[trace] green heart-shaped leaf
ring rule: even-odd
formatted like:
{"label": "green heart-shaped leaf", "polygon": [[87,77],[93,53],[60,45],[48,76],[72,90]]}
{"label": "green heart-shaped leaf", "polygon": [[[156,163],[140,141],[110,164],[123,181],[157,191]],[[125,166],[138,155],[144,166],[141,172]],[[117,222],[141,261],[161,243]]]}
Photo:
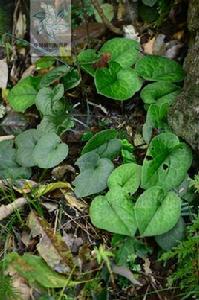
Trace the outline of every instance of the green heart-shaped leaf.
{"label": "green heart-shaped leaf", "polygon": [[112,63],[109,68],[105,68],[97,69],[96,73],[95,74],[95,83],[97,90],[98,93],[112,99],[121,101],[126,100],[130,98],[141,88],[142,84],[142,80],[138,77],[136,71],[130,68],[124,69],[123,69],[117,64],[119,63]]}
{"label": "green heart-shaped leaf", "polygon": [[98,61],[99,57],[99,56],[94,49],[87,49],[82,51],[81,51],[79,55],[77,57],[78,62],[83,70],[92,76],[96,75],[95,74],[96,69],[93,65]]}
{"label": "green heart-shaped leaf", "polygon": [[8,98],[9,103],[14,110],[18,112],[25,112],[26,109],[32,106],[35,102],[38,90],[37,90],[40,79],[39,77],[35,77],[29,76],[23,79],[22,79],[13,87],[9,93]]}
{"label": "green heart-shaped leaf", "polygon": [[106,158],[111,159],[111,160],[115,158],[119,155],[121,148],[121,140],[117,139],[112,139],[110,140],[94,150],[98,155],[99,153],[100,158]]}
{"label": "green heart-shaped leaf", "polygon": [[141,99],[147,104],[151,104],[156,103],[157,100],[162,97],[171,93],[175,91],[179,91],[180,93],[180,88],[177,86],[169,82],[154,82],[156,83],[149,84],[145,86],[142,90],[140,94]]}
{"label": "green heart-shaped leaf", "polygon": [[49,87],[45,87],[39,90],[39,91],[35,100],[35,105],[36,103],[37,109],[43,114],[41,115],[47,116],[52,115],[56,109],[63,109],[64,106],[59,100],[63,97],[64,93],[64,86],[61,84],[59,84],[53,89]]}
{"label": "green heart-shaped leaf", "polygon": [[68,153],[68,147],[66,144],[62,143],[59,137],[54,133],[49,133],[39,138],[37,145],[36,145],[34,149],[33,154],[33,158],[36,164],[37,165],[41,168],[52,168],[57,165],[61,162],[67,157]]}
{"label": "green heart-shaped leaf", "polygon": [[141,168],[140,166],[134,163],[128,163],[120,166],[113,171],[110,176],[108,180],[108,185],[109,189],[112,189],[118,186],[120,186],[125,193],[135,193],[138,188],[140,184]]}
{"label": "green heart-shaped leaf", "polygon": [[104,190],[107,186],[107,181],[109,176],[114,168],[114,166],[112,162],[108,159],[100,159],[100,157],[97,153],[93,152],[89,152],[91,153],[87,153],[80,157],[76,164],[79,166],[80,170],[80,175],[76,177],[76,178],[73,183],[75,186],[75,194],[79,197],[86,197],[86,196],[98,193]]}
{"label": "green heart-shaped leaf", "polygon": [[99,147],[109,141],[116,138],[117,134],[117,131],[114,129],[106,129],[108,130],[103,130],[97,133],[92,137],[89,140],[84,147],[81,153],[84,154],[93,150]]}
{"label": "green heart-shaped leaf", "polygon": [[133,204],[130,198],[125,194],[121,188],[115,188],[110,191],[104,196],[99,196],[94,199],[91,204],[89,213],[91,218],[92,223],[97,227],[101,229],[105,229],[105,230],[123,235],[134,236],[137,228],[135,219],[134,208]]}
{"label": "green heart-shaped leaf", "polygon": [[141,59],[137,62],[135,68],[139,76],[140,76],[146,80],[153,81],[164,81],[175,82],[179,82],[183,80],[185,75],[182,66],[176,62],[165,57],[159,56],[150,55],[146,55]]}
{"label": "green heart-shaped leaf", "polygon": [[62,77],[67,74],[70,70],[70,67],[66,65],[62,65],[55,68],[50,71],[43,76],[40,82],[40,88],[46,87],[52,84],[56,81],[57,81]]}
{"label": "green heart-shaped leaf", "polygon": [[100,50],[100,54],[106,53],[110,53],[111,54],[111,58],[110,62],[115,62],[119,64],[123,69],[130,67],[136,63],[140,56],[140,46],[138,42],[131,39],[117,37],[107,41],[102,47]]}
{"label": "green heart-shaped leaf", "polygon": [[183,181],[192,162],[192,156],[191,152],[189,148],[186,144],[180,142],[177,136],[171,133],[162,133],[154,138],[151,142],[147,151],[146,156],[143,163],[141,179],[141,184],[142,188],[147,189],[153,186],[157,185],[162,186],[165,190],[169,190],[179,185]]}
{"label": "green heart-shaped leaf", "polygon": [[33,158],[33,152],[37,143],[39,139],[39,135],[37,130],[35,129],[29,129],[31,130],[27,130],[17,136],[15,140],[15,143],[17,147],[16,158],[18,163],[23,166],[26,167],[31,167],[35,166],[35,162]]}
{"label": "green heart-shaped leaf", "polygon": [[169,192],[165,194],[163,188],[156,186],[149,189],[142,194],[138,199],[135,205],[135,214],[137,225],[142,236],[149,236],[160,235],[171,230],[175,226],[178,221],[180,217],[181,211],[181,199],[173,192]]}
{"label": "green heart-shaped leaf", "polygon": [[26,179],[30,177],[31,173],[30,169],[21,167],[21,166],[17,164],[16,159],[16,149],[13,148],[13,141],[11,140],[0,141],[0,178],[3,179],[10,179],[14,180],[17,179]]}

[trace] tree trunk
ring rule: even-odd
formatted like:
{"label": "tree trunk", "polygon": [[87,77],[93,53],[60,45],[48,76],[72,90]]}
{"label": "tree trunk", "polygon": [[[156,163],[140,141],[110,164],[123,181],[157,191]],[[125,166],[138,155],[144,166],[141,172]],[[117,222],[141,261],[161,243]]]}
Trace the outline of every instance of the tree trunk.
{"label": "tree trunk", "polygon": [[188,27],[190,34],[190,43],[188,53],[184,65],[185,70],[187,74],[182,93],[178,96],[176,102],[172,107],[169,114],[169,123],[171,127],[177,135],[181,137],[190,144],[193,149],[199,154],[199,0],[190,0],[188,14]]}
{"label": "tree trunk", "polygon": [[10,1],[0,0],[0,36],[5,33],[12,33],[12,21],[14,5],[14,1],[8,0]]}

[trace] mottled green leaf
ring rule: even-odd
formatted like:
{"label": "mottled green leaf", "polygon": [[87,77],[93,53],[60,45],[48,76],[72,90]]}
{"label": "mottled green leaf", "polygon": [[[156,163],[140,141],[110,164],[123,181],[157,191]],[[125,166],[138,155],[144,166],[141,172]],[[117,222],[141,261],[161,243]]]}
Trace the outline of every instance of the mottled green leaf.
{"label": "mottled green leaf", "polygon": [[9,103],[14,110],[18,112],[25,112],[26,109],[32,106],[35,102],[36,97],[38,90],[38,85],[40,78],[36,77],[29,76],[23,79],[22,79],[13,87],[9,93],[8,98]]}
{"label": "mottled green leaf", "polygon": [[106,129],[108,130],[103,130],[97,133],[92,137],[89,140],[84,147],[81,153],[84,154],[93,150],[99,147],[109,141],[116,138],[117,134],[117,131],[114,129]]}
{"label": "mottled green leaf", "polygon": [[41,168],[52,168],[57,165],[61,162],[67,157],[68,153],[68,147],[66,144],[62,143],[60,138],[54,133],[47,133],[47,134],[41,137],[35,147],[33,153],[33,158],[36,164],[37,165]]}
{"label": "mottled green leaf", "polygon": [[100,50],[100,54],[106,53],[110,53],[111,54],[111,58],[110,62],[115,62],[119,64],[122,68],[126,68],[130,67],[136,63],[140,56],[140,46],[138,42],[134,40],[125,38],[124,38],[117,37],[107,41],[102,47]]}
{"label": "mottled green leaf", "polygon": [[181,199],[173,192],[164,193],[164,191],[160,186],[156,186],[149,189],[142,194],[138,199],[135,205],[135,214],[137,225],[142,236],[149,236],[160,235],[169,231],[175,226],[179,219],[181,212]]}
{"label": "mottled green leaf", "polygon": [[182,66],[173,60],[171,60],[165,57],[159,56],[150,55],[146,55],[141,59],[137,62],[135,68],[139,76],[140,76],[146,80],[153,81],[164,81],[175,82],[179,82],[183,80],[185,75]]}
{"label": "mottled green leaf", "polygon": [[137,228],[134,212],[134,207],[132,202],[130,198],[124,193],[122,189],[118,187],[111,190],[104,196],[98,196],[93,200],[91,204],[89,213],[91,218],[91,222],[97,227],[101,229],[105,229],[105,230],[123,235],[134,236]]}
{"label": "mottled green leaf", "polygon": [[108,178],[112,171],[114,167],[113,163],[108,159],[100,158],[100,156],[96,153],[94,153],[90,152],[85,154],[78,160],[76,164],[80,167],[80,173],[76,178],[73,183],[75,186],[75,194],[79,197],[85,197],[94,194],[96,194],[104,190],[107,186],[107,182]]}
{"label": "mottled green leaf", "polygon": [[174,84],[173,84],[169,82],[159,82],[159,81],[154,83],[146,85],[142,90],[140,94],[140,96],[144,102],[144,103],[148,104],[152,104],[157,102],[158,99],[175,91],[180,91],[180,88]]}
{"label": "mottled green leaf", "polygon": [[109,189],[112,189],[119,186],[126,193],[135,193],[138,188],[140,184],[141,168],[140,166],[134,163],[128,163],[120,166],[115,169],[111,174],[108,180],[108,185]]}
{"label": "mottled green leaf", "polygon": [[142,80],[138,77],[136,71],[130,68],[122,69],[119,65],[119,64],[114,62],[110,64],[109,68],[103,68],[97,69],[97,70],[95,74],[95,83],[97,90],[98,93],[112,99],[117,100],[123,101],[128,99],[132,97],[137,91],[139,91],[142,85]]}
{"label": "mottled green leaf", "polygon": [[179,141],[178,137],[171,133],[162,133],[154,138],[151,142],[147,151],[146,156],[143,163],[141,180],[141,184],[142,188],[146,189],[153,186],[157,185],[162,186],[165,190],[169,190],[179,185],[183,181],[192,162],[192,156],[191,152],[189,148],[186,144]]}

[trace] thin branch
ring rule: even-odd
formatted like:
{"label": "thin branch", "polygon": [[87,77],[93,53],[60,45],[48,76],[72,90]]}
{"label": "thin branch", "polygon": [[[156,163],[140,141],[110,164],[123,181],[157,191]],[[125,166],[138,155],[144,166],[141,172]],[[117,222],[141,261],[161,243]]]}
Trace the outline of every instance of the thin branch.
{"label": "thin branch", "polygon": [[7,205],[4,205],[0,206],[0,221],[1,221],[10,215],[17,209],[21,208],[27,203],[27,199],[26,199],[23,197],[17,199],[11,203]]}
{"label": "thin branch", "polygon": [[122,30],[114,26],[107,18],[104,14],[103,10],[100,5],[98,0],[91,0],[92,3],[94,7],[98,13],[102,20],[104,24],[109,30],[118,35],[122,35]]}

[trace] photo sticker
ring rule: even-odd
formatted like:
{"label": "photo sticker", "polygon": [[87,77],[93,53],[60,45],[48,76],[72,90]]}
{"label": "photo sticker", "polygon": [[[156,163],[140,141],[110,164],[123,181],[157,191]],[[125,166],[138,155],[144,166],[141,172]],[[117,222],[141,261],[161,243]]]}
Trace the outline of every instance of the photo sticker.
{"label": "photo sticker", "polygon": [[31,55],[34,56],[66,56],[70,55],[71,51],[71,0],[31,0],[30,6],[31,6],[30,12],[31,26],[30,30],[31,42]]}

